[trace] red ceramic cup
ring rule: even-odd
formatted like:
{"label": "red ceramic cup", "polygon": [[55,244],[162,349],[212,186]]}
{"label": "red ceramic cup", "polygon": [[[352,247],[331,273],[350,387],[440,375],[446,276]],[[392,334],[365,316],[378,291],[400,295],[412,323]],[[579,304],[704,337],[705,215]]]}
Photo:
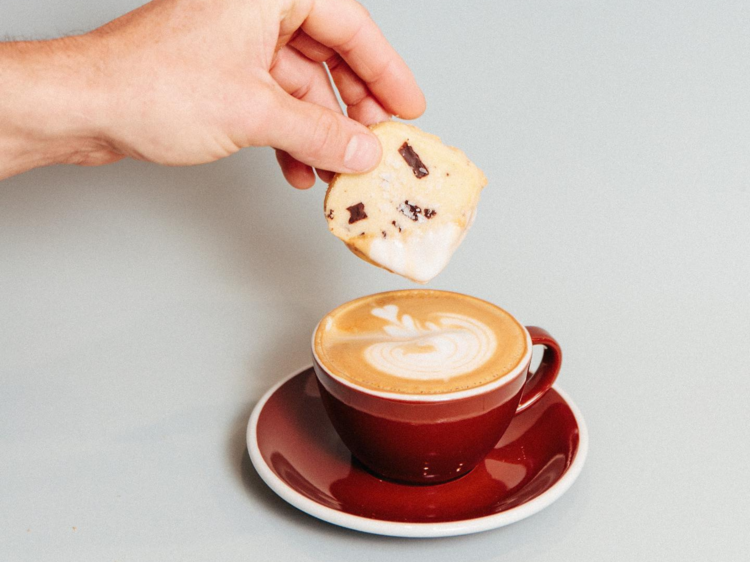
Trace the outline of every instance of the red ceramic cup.
{"label": "red ceramic cup", "polygon": [[[514,370],[492,383],[464,391],[433,395],[406,395],[369,390],[335,376],[323,365],[313,350],[314,367],[323,403],[329,418],[344,443],[361,463],[378,475],[389,479],[412,484],[438,484],[457,478],[471,471],[497,444],[516,413],[523,411],[539,400],[555,381],[560,368],[562,356],[559,344],[547,331],[538,327],[526,327],[527,351],[522,361]],[[541,362],[534,373],[529,373],[533,345],[544,346]]]}

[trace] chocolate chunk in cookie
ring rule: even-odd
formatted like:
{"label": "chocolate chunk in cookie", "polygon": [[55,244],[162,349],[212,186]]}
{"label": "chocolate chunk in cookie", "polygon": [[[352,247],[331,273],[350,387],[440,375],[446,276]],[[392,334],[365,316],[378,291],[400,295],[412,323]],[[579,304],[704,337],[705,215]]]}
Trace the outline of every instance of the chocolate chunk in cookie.
{"label": "chocolate chunk in cookie", "polygon": [[429,171],[413,148],[405,141],[399,149],[399,153],[409,165],[412,169],[415,176],[419,179],[429,175]]}
{"label": "chocolate chunk in cookie", "polygon": [[348,223],[352,224],[367,218],[364,208],[364,203],[360,202],[356,204],[348,207],[347,208],[350,214],[350,217]]}

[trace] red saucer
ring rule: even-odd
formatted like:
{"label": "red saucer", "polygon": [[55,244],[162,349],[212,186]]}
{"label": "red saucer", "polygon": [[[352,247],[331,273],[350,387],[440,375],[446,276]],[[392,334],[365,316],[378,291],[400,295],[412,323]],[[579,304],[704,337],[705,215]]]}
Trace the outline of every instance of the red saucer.
{"label": "red saucer", "polygon": [[471,533],[510,524],[537,512],[553,502],[567,490],[580,472],[587,450],[587,435],[581,414],[566,395],[558,389],[552,389],[535,405],[515,417],[506,433],[486,459],[468,475],[446,484],[423,486],[404,485],[384,480],[369,472],[353,458],[328,421],[321,402],[312,368],[307,368],[273,387],[256,406],[248,426],[248,449],[254,465],[265,482],[279,495],[300,509],[329,522],[361,531],[398,536],[444,536]]}

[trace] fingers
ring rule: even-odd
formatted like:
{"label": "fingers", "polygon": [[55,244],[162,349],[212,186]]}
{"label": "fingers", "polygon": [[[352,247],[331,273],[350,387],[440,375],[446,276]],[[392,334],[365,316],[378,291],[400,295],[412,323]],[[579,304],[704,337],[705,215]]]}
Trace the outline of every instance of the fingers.
{"label": "fingers", "polygon": [[363,7],[353,0],[328,0],[324,2],[315,2],[309,14],[302,25],[302,29],[310,38],[340,54],[356,76],[360,78],[387,112],[408,119],[416,118],[425,111],[425,99],[406,63],[402,59],[385,38],[380,30]]}
{"label": "fingers", "polygon": [[354,119],[365,125],[369,125],[390,119],[392,115],[383,108],[382,104],[372,96],[366,84],[356,75],[348,64],[338,55],[333,54],[326,62],[343,100],[347,107],[347,112],[350,118]]}
{"label": "fingers", "polygon": [[390,119],[391,116],[374,97],[363,80],[356,75],[348,64],[333,50],[320,44],[301,31],[290,44],[307,58],[319,62],[326,63],[338,90],[342,100],[347,107],[348,116],[364,124],[369,125]]}
{"label": "fingers", "polygon": [[292,47],[284,47],[277,53],[269,71],[274,80],[288,93],[296,98],[320,105],[336,111],[341,111],[336,97],[324,68],[319,64],[311,60]]}
{"label": "fingers", "polygon": [[316,169],[317,174],[320,179],[324,182],[326,183],[330,183],[333,179],[335,174],[333,172],[326,170],[322,170]]}
{"label": "fingers", "polygon": [[306,165],[292,157],[289,153],[281,150],[276,150],[276,157],[285,178],[289,184],[296,188],[301,190],[308,189],[314,185],[315,181],[315,176],[311,167]]}
{"label": "fingers", "polygon": [[[271,75],[280,87],[274,90],[270,107],[263,107],[266,143],[279,149],[278,159],[287,178],[294,186],[305,187],[313,181],[312,171],[307,166],[342,172],[358,173],[371,169],[379,162],[382,152],[379,142],[362,124],[370,124],[384,120],[395,114],[405,118],[417,118],[425,109],[424,97],[408,67],[387,41],[364,8],[354,0],[326,0],[325,2],[303,3],[289,2],[290,11],[285,18],[288,29],[296,29],[301,23],[301,31],[288,34],[292,45],[300,52],[284,46],[271,69]],[[309,65],[312,61],[326,63],[348,109],[349,119],[341,115],[335,96],[321,65]],[[318,173],[324,179],[330,174]]]}
{"label": "fingers", "polygon": [[[274,80],[288,93],[298,99],[325,107],[337,112],[341,113],[341,109],[326,72],[322,65],[309,59],[292,47],[284,47],[277,54],[269,71]],[[277,159],[288,182],[294,187],[300,189],[307,189],[314,184],[315,178],[310,167],[296,160],[287,153],[281,153],[277,152]],[[333,177],[332,173],[325,170],[318,170],[318,175],[324,182],[330,182]]]}
{"label": "fingers", "polygon": [[322,63],[336,54],[334,50],[321,44],[321,43],[312,38],[300,29],[291,40],[289,44],[308,58],[314,61]]}
{"label": "fingers", "polygon": [[382,152],[379,141],[365,126],[326,107],[300,100],[289,95],[280,87],[276,86],[268,103],[264,108],[264,125],[258,129],[264,132],[260,143],[269,145],[286,152],[300,162],[319,169],[340,172],[357,173],[367,171],[375,167],[380,160]]}

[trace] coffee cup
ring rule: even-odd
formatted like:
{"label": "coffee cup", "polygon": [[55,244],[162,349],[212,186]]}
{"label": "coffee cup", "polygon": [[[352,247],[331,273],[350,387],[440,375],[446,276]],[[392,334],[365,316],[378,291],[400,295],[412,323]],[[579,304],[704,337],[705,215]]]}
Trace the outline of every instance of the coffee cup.
{"label": "coffee cup", "polygon": [[[316,327],[312,342],[313,363],[323,404],[331,423],[354,457],[372,472],[387,479],[410,484],[439,484],[461,477],[476,467],[495,446],[515,416],[539,400],[555,381],[563,358],[557,341],[542,328],[522,325],[508,312],[481,299],[457,293],[423,289],[411,289],[370,295],[345,303],[327,314]],[[533,346],[543,346],[541,361],[533,373],[529,373]]]}

